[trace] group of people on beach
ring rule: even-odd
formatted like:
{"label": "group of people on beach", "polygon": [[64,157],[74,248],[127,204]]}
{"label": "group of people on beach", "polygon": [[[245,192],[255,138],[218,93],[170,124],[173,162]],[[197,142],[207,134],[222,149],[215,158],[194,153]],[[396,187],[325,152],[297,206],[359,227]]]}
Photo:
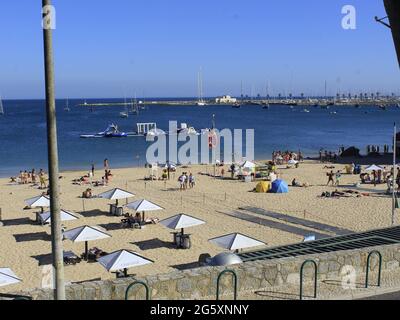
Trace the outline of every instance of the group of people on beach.
{"label": "group of people on beach", "polygon": [[[329,162],[336,161],[338,157],[337,153],[331,151],[325,150],[322,147],[319,151],[319,158],[320,162]],[[343,148],[342,146],[342,148],[341,151]]]}
{"label": "group of people on beach", "polygon": [[340,184],[340,179],[342,174],[340,170],[339,170],[335,173],[332,169],[330,172],[326,173],[326,174],[328,178],[327,187],[331,182],[332,186],[339,186]]}
{"label": "group of people on beach", "polygon": [[[381,150],[379,145],[367,145],[367,154],[376,153],[378,153],[379,154]],[[383,146],[383,150],[384,154],[386,154],[390,152],[390,146],[386,144]]]}
{"label": "group of people on beach", "polygon": [[272,156],[272,162],[273,162],[279,165],[286,163],[291,160],[302,161],[304,160],[303,156],[300,150],[296,153],[297,152],[290,151],[286,150],[288,151],[273,151]]}
{"label": "group of people on beach", "polygon": [[193,189],[196,183],[195,180],[195,178],[192,173],[183,172],[179,177],[178,179],[180,190],[181,191],[187,190],[188,188]]}
{"label": "group of people on beach", "polygon": [[46,177],[45,172],[41,168],[38,174],[34,168],[30,171],[25,170],[23,171],[21,170],[18,177],[10,177],[10,179],[12,183],[26,184],[32,184],[35,186],[39,186],[39,189],[45,189],[47,188],[46,181]]}

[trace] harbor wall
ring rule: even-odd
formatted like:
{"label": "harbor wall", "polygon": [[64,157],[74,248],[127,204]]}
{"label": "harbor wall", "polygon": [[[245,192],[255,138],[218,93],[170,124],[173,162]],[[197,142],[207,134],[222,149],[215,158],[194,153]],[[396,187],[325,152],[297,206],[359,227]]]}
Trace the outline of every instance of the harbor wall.
{"label": "harbor wall", "polygon": [[[170,273],[136,278],[149,286],[151,299],[155,300],[216,299],[217,281],[218,276],[223,270],[230,269],[236,272],[238,279],[238,299],[240,299],[240,293],[269,289],[285,285],[299,285],[299,273],[302,263],[309,259],[316,261],[318,268],[318,281],[327,280],[340,280],[346,275],[345,271],[351,266],[356,273],[358,281],[365,278],[365,274],[368,254],[376,249],[383,255],[382,270],[389,271],[398,269],[400,265],[400,244],[369,248],[360,250],[344,251],[290,258],[284,258],[271,261],[262,261],[248,262],[228,268],[222,267],[205,267],[182,271],[175,271]],[[123,300],[128,286],[136,280],[132,278],[88,282],[68,285],[66,289],[67,300]],[[53,290],[36,289],[31,291],[16,293],[30,296],[35,300],[53,300]],[[225,274],[220,281],[220,293],[227,298],[233,298],[232,279],[231,274]],[[129,299],[145,299],[145,292],[142,286],[135,286],[129,292]],[[304,283],[311,283],[313,276],[313,268],[309,263],[304,270]],[[371,276],[378,273],[378,256],[372,255],[371,260]]]}

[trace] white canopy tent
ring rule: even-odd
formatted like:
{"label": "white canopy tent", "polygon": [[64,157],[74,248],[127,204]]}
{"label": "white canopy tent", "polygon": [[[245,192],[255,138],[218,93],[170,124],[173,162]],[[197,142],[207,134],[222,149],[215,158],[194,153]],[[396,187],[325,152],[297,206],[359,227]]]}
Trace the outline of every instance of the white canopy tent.
{"label": "white canopy tent", "polygon": [[165,209],[147,200],[143,199],[142,200],[138,200],[134,202],[128,204],[124,207],[135,210],[137,212],[142,212],[142,220],[144,223],[145,219],[145,212],[152,211],[164,210]]}
{"label": "white canopy tent", "polygon": [[381,171],[385,170],[383,168],[378,166],[374,164],[375,165],[372,165],[366,168],[365,170],[368,171],[377,171],[381,170]]}
{"label": "white canopy tent", "polygon": [[[61,210],[61,221],[70,221],[80,219],[75,214],[69,211],[63,210]],[[39,222],[41,222],[43,224],[51,223],[51,214],[50,210],[39,215]]]}
{"label": "white canopy tent", "polygon": [[160,221],[161,224],[170,229],[175,230],[181,229],[182,233],[183,235],[184,233],[184,228],[187,228],[196,226],[201,225],[206,223],[205,221],[198,219],[188,215],[183,214],[179,214],[172,217]]}
{"label": "white canopy tent", "polygon": [[109,238],[112,236],[103,231],[98,227],[84,226],[73,229],[69,230],[63,233],[64,237],[65,238],[70,240],[74,242],[85,242],[85,254],[86,260],[88,257],[88,241],[89,241],[99,240]]}
{"label": "white canopy tent", "polygon": [[119,250],[98,259],[98,261],[106,270],[110,272],[114,272],[122,270],[124,271],[124,276],[127,277],[127,269],[131,268],[145,265],[153,263],[153,261],[143,257],[133,252],[126,250]]}
{"label": "white canopy tent", "polygon": [[246,161],[239,166],[242,168],[247,168],[254,169],[256,166],[256,164],[250,161]]}
{"label": "white canopy tent", "polygon": [[215,238],[209,240],[210,242],[215,244],[225,249],[232,250],[230,251],[238,250],[255,247],[259,246],[263,246],[266,244],[262,242],[239,233],[232,233],[234,234],[230,234]]}
{"label": "white canopy tent", "polygon": [[98,195],[99,198],[102,198],[112,200],[116,200],[116,204],[118,207],[118,200],[123,199],[125,199],[136,196],[135,195],[135,194],[129,192],[118,188],[116,188],[105,192]]}
{"label": "white canopy tent", "polygon": [[12,270],[8,268],[0,268],[0,286],[5,286],[20,283],[22,280],[18,278]]}

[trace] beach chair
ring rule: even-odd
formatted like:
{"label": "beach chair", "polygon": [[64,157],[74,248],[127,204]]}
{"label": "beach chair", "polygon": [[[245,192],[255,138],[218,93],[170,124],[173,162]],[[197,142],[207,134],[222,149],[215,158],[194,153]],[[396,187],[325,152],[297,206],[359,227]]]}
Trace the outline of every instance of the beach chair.
{"label": "beach chair", "polygon": [[67,265],[76,265],[76,264],[81,262],[83,260],[76,255],[76,254],[71,251],[66,251],[68,252],[64,252],[63,256],[64,264]]}

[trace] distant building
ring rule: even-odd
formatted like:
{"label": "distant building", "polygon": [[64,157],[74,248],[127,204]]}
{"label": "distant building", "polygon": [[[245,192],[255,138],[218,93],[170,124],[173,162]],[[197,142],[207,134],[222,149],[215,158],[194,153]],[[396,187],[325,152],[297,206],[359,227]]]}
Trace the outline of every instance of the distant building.
{"label": "distant building", "polygon": [[217,97],[215,100],[216,103],[219,104],[229,104],[236,103],[237,101],[237,99],[232,97],[228,95],[225,95],[221,97]]}

